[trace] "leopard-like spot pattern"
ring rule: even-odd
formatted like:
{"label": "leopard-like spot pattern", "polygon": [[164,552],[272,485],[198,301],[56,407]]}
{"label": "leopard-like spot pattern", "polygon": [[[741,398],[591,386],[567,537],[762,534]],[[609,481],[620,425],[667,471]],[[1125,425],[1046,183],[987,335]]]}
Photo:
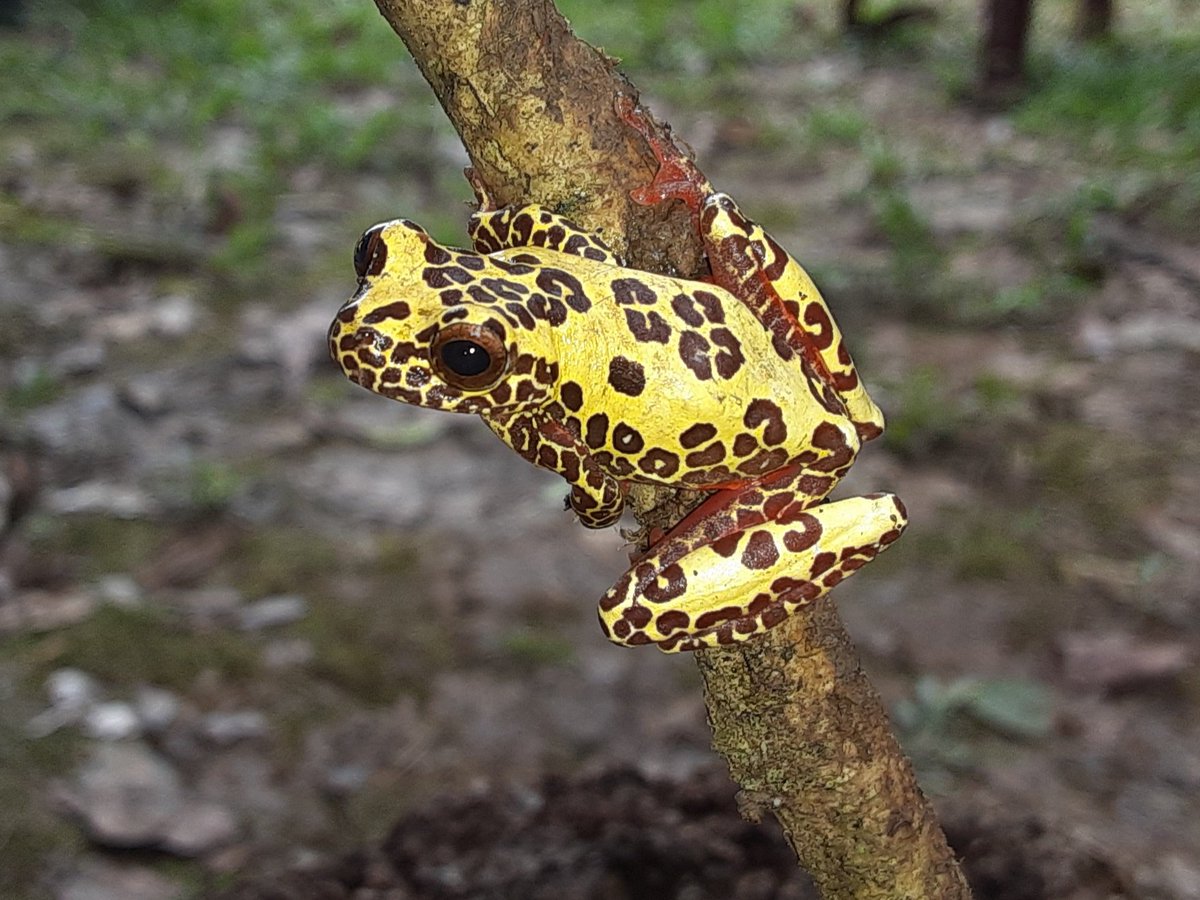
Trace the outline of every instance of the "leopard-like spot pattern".
{"label": "leopard-like spot pattern", "polygon": [[672,146],[664,144],[635,105],[624,104],[617,111],[649,144],[661,163],[655,181],[633,193],[639,203],[682,201],[695,213],[711,269],[711,280],[694,282],[628,269],[604,240],[541,206],[493,209],[476,179],[482,207],[468,222],[471,250],[440,245],[415,223],[401,219],[370,228],[355,250],[356,290],[334,317],[329,333],[330,353],[350,379],[377,394],[424,407],[479,415],[492,431],[527,461],[561,475],[569,485],[568,504],[583,525],[606,528],[620,519],[628,482],[640,481],[716,492],[619,578],[598,604],[602,630],[625,645],[653,644],[672,652],[733,644],[773,627],[864,565],[899,536],[907,520],[903,507],[893,495],[826,499],[852,464],[862,442],[880,434],[884,420],[863,387],[831,312],[801,266]]}

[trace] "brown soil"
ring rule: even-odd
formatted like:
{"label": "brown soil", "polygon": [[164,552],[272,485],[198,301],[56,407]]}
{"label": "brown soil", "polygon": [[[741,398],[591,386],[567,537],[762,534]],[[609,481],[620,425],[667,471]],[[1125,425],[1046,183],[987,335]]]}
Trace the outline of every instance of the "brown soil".
{"label": "brown soil", "polygon": [[[320,867],[278,872],[241,884],[219,895],[219,900],[392,900],[408,897],[447,900],[472,898],[542,900],[799,900],[819,897],[775,825],[747,823],[735,814],[728,777],[713,769],[680,782],[650,779],[626,767],[589,775],[546,779],[535,789],[450,798],[402,818],[382,843]],[[977,900],[1061,900],[1125,896],[1124,882],[1110,864],[1062,834],[1050,831],[1033,816],[1019,817],[975,809],[952,815],[946,830],[965,867]]]}

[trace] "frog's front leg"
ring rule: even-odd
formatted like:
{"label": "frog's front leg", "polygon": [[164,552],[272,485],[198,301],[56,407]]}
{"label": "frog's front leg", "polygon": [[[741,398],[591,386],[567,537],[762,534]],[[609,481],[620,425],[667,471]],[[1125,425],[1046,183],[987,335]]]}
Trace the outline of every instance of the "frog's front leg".
{"label": "frog's front leg", "polygon": [[586,528],[603,528],[612,525],[620,518],[624,507],[624,493],[620,483],[599,465],[586,446],[569,428],[550,415],[541,413],[507,416],[485,416],[484,420],[492,431],[527,460],[537,466],[560,474],[571,486],[568,498],[571,507]]}
{"label": "frog's front leg", "polygon": [[492,202],[484,186],[472,169],[468,171],[468,177],[479,202],[479,208],[468,220],[468,233],[473,247],[478,253],[490,254],[505,249],[524,247],[535,247],[555,250],[596,261],[619,265],[620,261],[615,254],[599,236],[583,229],[567,219],[539,205],[533,204],[517,207],[492,208]]}
{"label": "frog's front leg", "polygon": [[654,643],[667,652],[722,646],[747,639],[780,623],[799,607],[811,603],[878,554],[901,535],[907,521],[903,506],[893,494],[877,494],[812,505],[801,491],[803,474],[791,467],[737,493],[723,505],[719,494],[707,501],[717,508],[683,523],[630,568],[599,602],[601,626],[609,640],[626,645]]}

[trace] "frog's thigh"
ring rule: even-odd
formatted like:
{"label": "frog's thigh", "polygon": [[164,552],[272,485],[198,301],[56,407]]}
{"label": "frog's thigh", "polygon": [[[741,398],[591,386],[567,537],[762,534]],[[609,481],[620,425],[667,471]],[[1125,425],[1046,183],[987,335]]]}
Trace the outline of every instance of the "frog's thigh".
{"label": "frog's thigh", "polygon": [[800,606],[812,602],[877,555],[901,534],[907,518],[899,499],[890,494],[876,494],[817,505],[787,521],[770,521],[743,531],[737,531],[681,554],[677,541],[664,541],[652,554],[632,567],[600,601],[601,628],[612,641],[628,645],[656,643],[667,652],[719,646],[744,640],[779,623]]}
{"label": "frog's thigh", "polygon": [[468,231],[474,249],[481,253],[491,253],[504,249],[523,247],[537,247],[554,250],[601,262],[620,264],[615,255],[599,236],[584,230],[570,221],[539,205],[528,205],[518,208],[507,207],[497,210],[479,210],[470,217]]}

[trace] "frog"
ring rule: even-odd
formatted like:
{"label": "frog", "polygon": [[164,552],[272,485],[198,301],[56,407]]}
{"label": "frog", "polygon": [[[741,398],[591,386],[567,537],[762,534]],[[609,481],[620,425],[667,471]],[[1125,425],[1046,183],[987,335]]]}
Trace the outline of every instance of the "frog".
{"label": "frog", "polygon": [[493,433],[528,462],[562,476],[570,487],[566,502],[584,527],[606,528],[619,522],[631,483],[710,492],[705,500],[640,554],[597,603],[603,635],[621,646],[655,645],[666,653],[728,647],[762,634],[821,597],[896,541],[908,523],[904,504],[891,492],[829,499],[864,443],[882,434],[885,419],[861,380],[830,309],[805,269],[723,192],[716,191],[691,158],[656,130],[650,114],[636,102],[619,98],[616,111],[653,151],[658,171],[630,197],[641,205],[683,202],[700,236],[711,274],[699,281],[629,268],[603,238],[538,203],[496,208],[479,176],[467,170],[479,203],[467,226],[470,250],[441,245],[416,223],[401,217],[365,230],[353,253],[358,288],[337,313],[327,336],[332,357],[351,381],[381,396],[421,407],[478,415]]}

